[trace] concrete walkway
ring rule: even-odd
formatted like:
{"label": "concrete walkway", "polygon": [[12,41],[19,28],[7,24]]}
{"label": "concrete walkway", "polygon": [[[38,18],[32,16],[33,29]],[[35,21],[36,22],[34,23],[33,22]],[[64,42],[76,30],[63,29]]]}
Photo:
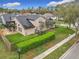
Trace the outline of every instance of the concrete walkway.
{"label": "concrete walkway", "polygon": [[62,55],[59,59],[79,59],[79,42],[78,44],[74,44],[67,52]]}
{"label": "concrete walkway", "polygon": [[[69,27],[69,24],[57,24],[58,26]],[[75,25],[74,27],[72,23],[71,25],[71,29],[72,27],[74,30],[75,27]]]}
{"label": "concrete walkway", "polygon": [[44,52],[37,56],[32,59],[43,59],[44,58],[55,50],[70,40],[76,35],[74,34],[72,35],[60,42],[54,46],[50,48]]}

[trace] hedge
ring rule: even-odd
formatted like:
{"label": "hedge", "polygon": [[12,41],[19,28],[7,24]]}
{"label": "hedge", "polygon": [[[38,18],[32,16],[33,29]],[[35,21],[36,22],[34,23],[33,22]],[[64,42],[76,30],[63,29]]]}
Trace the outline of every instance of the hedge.
{"label": "hedge", "polygon": [[26,41],[21,42],[16,44],[17,49],[21,49],[21,53],[23,53],[31,49],[41,45],[42,44],[43,44],[49,41],[54,39],[55,38],[55,34],[52,32],[48,32],[48,33],[41,35],[32,39],[30,39]]}

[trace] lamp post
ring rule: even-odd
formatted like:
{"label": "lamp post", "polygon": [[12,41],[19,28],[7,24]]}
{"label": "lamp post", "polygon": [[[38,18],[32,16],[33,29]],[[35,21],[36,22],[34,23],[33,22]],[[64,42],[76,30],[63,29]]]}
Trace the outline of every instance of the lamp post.
{"label": "lamp post", "polygon": [[18,55],[18,59],[20,59],[20,55],[21,49],[19,47],[17,50]]}

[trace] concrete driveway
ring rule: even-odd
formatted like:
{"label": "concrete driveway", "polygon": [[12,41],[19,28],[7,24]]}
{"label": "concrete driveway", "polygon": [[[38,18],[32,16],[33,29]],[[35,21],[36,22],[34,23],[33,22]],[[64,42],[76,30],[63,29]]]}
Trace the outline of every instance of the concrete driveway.
{"label": "concrete driveway", "polygon": [[59,58],[60,59],[79,59],[79,43],[76,44],[69,49],[64,55]]}

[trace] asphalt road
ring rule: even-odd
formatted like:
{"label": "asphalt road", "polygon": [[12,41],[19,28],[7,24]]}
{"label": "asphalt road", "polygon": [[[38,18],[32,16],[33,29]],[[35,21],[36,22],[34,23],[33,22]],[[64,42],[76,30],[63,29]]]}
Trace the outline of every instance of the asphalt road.
{"label": "asphalt road", "polygon": [[67,51],[62,58],[59,59],[79,59],[79,43],[76,44]]}

